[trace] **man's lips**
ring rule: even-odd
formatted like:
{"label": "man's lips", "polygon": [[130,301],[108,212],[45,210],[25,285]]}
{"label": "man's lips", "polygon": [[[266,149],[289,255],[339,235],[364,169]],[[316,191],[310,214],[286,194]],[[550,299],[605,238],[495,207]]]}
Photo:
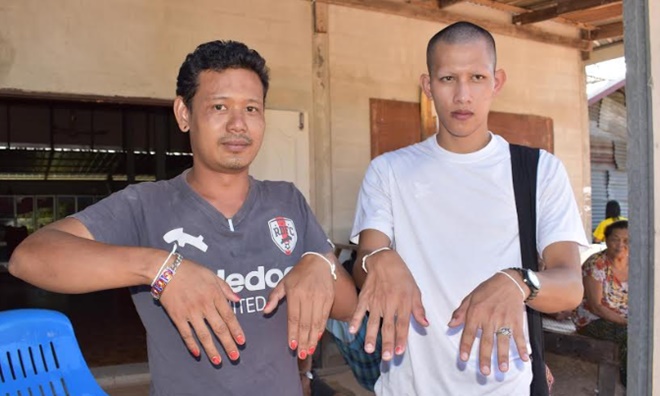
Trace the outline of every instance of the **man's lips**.
{"label": "man's lips", "polygon": [[238,152],[242,151],[251,145],[251,142],[248,142],[244,140],[232,140],[228,141],[223,141],[222,144],[225,147],[229,150],[233,152]]}
{"label": "man's lips", "polygon": [[456,119],[461,120],[461,121],[469,119],[473,114],[471,111],[461,110],[457,111],[455,111],[451,112],[451,116]]}

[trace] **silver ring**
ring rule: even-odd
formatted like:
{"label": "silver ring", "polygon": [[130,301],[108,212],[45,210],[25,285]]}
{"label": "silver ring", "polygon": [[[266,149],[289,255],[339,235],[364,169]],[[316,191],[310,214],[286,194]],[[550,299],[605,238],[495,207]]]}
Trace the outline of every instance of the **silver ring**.
{"label": "silver ring", "polygon": [[508,337],[512,336],[512,332],[511,328],[507,327],[501,327],[496,331],[496,335],[503,335]]}

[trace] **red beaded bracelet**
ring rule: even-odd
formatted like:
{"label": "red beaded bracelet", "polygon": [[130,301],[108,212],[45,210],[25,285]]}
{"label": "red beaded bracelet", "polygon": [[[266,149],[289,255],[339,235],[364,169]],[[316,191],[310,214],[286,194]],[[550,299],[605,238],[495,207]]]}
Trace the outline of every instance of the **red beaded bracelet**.
{"label": "red beaded bracelet", "polygon": [[171,266],[162,271],[158,276],[156,280],[151,287],[151,295],[155,300],[159,300],[167,284],[171,281],[183,259],[182,255],[178,253],[174,253],[175,259]]}

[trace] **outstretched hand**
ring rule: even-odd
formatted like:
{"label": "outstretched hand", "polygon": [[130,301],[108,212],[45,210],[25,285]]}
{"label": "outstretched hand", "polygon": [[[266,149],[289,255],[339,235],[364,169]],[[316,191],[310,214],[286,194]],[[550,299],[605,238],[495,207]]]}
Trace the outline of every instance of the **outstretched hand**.
{"label": "outstretched hand", "polygon": [[382,359],[386,361],[392,359],[393,354],[400,355],[404,353],[406,347],[411,314],[418,323],[425,327],[429,325],[421,299],[421,293],[411,273],[396,251],[385,251],[368,258],[368,273],[359,295],[357,308],[350,323],[349,332],[356,334],[367,311],[369,311],[364,349],[368,353],[374,353],[379,328],[381,329],[382,345]]}
{"label": "outstretched hand", "polygon": [[[199,357],[201,353],[198,345],[193,335],[194,331],[209,359],[215,365],[219,365],[222,360],[213,340],[214,334],[219,340],[230,360],[236,360],[240,357],[236,343],[240,345],[245,343],[244,333],[228,301],[238,302],[241,298],[232,291],[231,287],[207,268],[188,260],[184,260],[160,298],[160,302],[177,328],[185,344],[193,356]],[[213,336],[208,328],[214,332]]]}
{"label": "outstretched hand", "polygon": [[[520,357],[525,361],[529,360],[523,324],[525,307],[519,291],[504,274],[496,274],[482,283],[463,299],[462,303],[453,313],[448,326],[454,328],[464,324],[459,349],[459,357],[461,361],[467,362],[479,328],[481,331],[481,338],[479,350],[479,358],[480,370],[483,375],[489,375],[491,371],[491,359],[493,351],[493,346],[496,342],[499,369],[502,373],[508,371],[510,342],[510,337],[513,336]],[[501,329],[510,329],[511,335],[507,331]]]}
{"label": "outstretched hand", "polygon": [[[300,262],[285,276],[271,292],[263,314],[271,314],[277,307],[280,300],[286,297],[287,301],[288,335],[288,342],[291,350],[297,350],[298,358],[303,359],[313,354],[322,335],[333,304],[335,293],[335,281],[328,265],[322,258],[311,255],[302,258]],[[334,257],[325,256],[334,261]]]}

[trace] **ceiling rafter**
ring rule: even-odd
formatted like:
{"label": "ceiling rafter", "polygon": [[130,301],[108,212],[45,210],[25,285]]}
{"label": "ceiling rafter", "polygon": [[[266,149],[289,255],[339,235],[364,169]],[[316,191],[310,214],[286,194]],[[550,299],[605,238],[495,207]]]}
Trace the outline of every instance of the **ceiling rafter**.
{"label": "ceiling rafter", "polygon": [[437,0],[438,7],[441,9],[443,9],[459,3],[465,2],[465,0]]}
{"label": "ceiling rafter", "polygon": [[520,25],[524,25],[543,21],[555,18],[574,12],[592,9],[603,6],[622,2],[622,0],[561,0],[549,7],[513,16],[512,20],[513,24]]}
{"label": "ceiling rafter", "polygon": [[[514,14],[526,13],[530,11],[529,9],[514,5],[493,0],[460,0],[461,1],[483,6],[502,11]],[[579,22],[561,17],[557,17],[557,21],[583,29],[595,29],[594,25],[589,23]],[[453,0],[436,0],[439,2],[448,3]],[[444,8],[441,5],[440,8]]]}
{"label": "ceiling rafter", "polygon": [[591,36],[593,40],[600,40],[617,37],[622,37],[624,34],[624,29],[623,22],[616,22],[608,24],[599,26],[591,32]]}
{"label": "ceiling rafter", "polygon": [[318,2],[384,13],[418,19],[449,24],[463,20],[468,20],[481,26],[494,33],[551,44],[559,45],[586,51],[591,50],[591,42],[583,39],[564,36],[548,32],[533,26],[519,26],[497,22],[486,19],[472,18],[450,12],[437,8],[431,8],[394,0],[315,0]]}

